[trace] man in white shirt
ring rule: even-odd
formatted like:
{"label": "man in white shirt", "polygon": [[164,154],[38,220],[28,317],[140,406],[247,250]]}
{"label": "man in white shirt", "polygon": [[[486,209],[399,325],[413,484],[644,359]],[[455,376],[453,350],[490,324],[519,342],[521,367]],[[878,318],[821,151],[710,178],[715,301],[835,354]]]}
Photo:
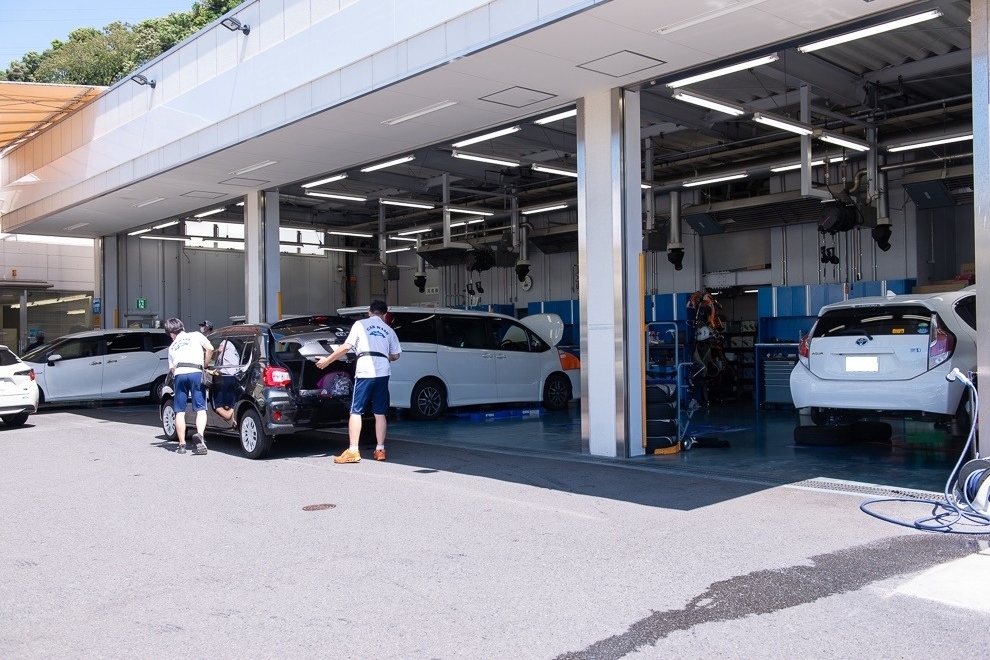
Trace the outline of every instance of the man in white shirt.
{"label": "man in white shirt", "polygon": [[207,338],[200,332],[186,332],[182,321],[177,318],[170,318],[165,323],[165,328],[173,340],[168,351],[169,368],[173,376],[173,387],[174,393],[173,406],[179,445],[177,453],[185,453],[186,411],[190,396],[196,416],[196,432],[193,436],[196,446],[193,453],[200,455],[208,453],[204,438],[206,422],[206,402],[203,385],[203,374],[213,354],[213,347]]}

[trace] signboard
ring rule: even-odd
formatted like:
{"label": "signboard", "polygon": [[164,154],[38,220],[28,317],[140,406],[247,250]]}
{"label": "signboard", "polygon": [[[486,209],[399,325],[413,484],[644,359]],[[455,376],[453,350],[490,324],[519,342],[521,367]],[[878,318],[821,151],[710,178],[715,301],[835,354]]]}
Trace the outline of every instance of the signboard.
{"label": "signboard", "polygon": [[102,308],[101,310],[102,305],[100,297],[94,297],[92,303],[92,312],[94,315],[98,315],[102,313]]}
{"label": "signboard", "polygon": [[136,301],[136,309],[141,310],[146,309],[147,305],[147,300],[144,298],[138,298]]}

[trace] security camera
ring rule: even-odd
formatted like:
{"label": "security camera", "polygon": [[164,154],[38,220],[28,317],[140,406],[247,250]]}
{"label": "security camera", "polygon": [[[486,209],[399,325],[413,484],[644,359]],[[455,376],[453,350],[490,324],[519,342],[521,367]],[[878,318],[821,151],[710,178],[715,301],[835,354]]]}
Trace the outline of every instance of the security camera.
{"label": "security camera", "polygon": [[679,271],[683,269],[684,249],[679,247],[668,247],[667,256],[668,261],[674,266],[675,270]]}

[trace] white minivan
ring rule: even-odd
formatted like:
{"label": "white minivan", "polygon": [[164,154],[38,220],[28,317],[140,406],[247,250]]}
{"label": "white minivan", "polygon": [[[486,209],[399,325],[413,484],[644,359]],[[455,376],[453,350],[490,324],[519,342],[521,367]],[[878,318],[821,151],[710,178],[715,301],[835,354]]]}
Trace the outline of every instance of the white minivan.
{"label": "white minivan", "polygon": [[[446,308],[390,307],[387,319],[397,335],[402,348],[402,358],[393,364],[389,390],[392,408],[409,409],[412,417],[421,420],[436,420],[449,408],[469,405],[540,402],[546,409],[557,410],[566,408],[570,400],[580,398],[580,361],[576,355],[556,348],[563,334],[564,324],[558,315],[544,313],[531,315],[519,320],[503,314]],[[367,316],[367,307],[338,309],[338,314],[356,319]]]}

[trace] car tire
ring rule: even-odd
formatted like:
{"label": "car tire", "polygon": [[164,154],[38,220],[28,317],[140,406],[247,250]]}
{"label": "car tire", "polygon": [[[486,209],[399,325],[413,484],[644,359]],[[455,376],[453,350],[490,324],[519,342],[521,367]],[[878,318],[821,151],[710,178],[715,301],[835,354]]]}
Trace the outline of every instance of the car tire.
{"label": "car tire", "polygon": [[18,413],[16,414],[0,416],[4,424],[9,427],[16,427],[25,424],[29,417],[29,413]]}
{"label": "car tire", "polygon": [[677,418],[677,406],[676,402],[662,403],[648,403],[646,405],[646,420],[664,419],[665,420]]}
{"label": "car tire", "polygon": [[890,444],[892,435],[892,428],[890,424],[886,422],[876,421],[859,421],[851,425],[851,434],[857,442],[873,443]]}
{"label": "car tire", "polygon": [[676,402],[677,398],[677,388],[672,385],[652,385],[646,387],[646,403],[667,403]]}
{"label": "car tire", "polygon": [[811,446],[838,446],[851,444],[857,441],[853,434],[850,424],[839,426],[795,426],[794,431],[794,441],[796,445]]}
{"label": "car tire", "polygon": [[571,398],[570,385],[569,379],[563,374],[556,373],[549,375],[544,385],[543,399],[542,403],[544,408],[548,410],[561,410],[566,409]]}
{"label": "car tire", "polygon": [[441,417],[446,409],[446,390],[442,382],[434,378],[426,378],[417,383],[412,392],[411,397],[410,413],[413,419],[421,421],[432,421]]}
{"label": "car tire", "polygon": [[175,410],[172,406],[172,398],[168,397],[161,402],[160,411],[160,416],[162,424],[162,429],[167,441],[176,441],[178,437],[177,435],[176,416]]}
{"label": "car tire", "polygon": [[164,393],[166,377],[162,376],[154,381],[150,389],[150,396],[153,403],[157,404],[161,403]]}
{"label": "car tire", "polygon": [[646,433],[647,437],[674,436],[678,435],[678,424],[676,420],[668,419],[662,419],[658,420],[647,420],[646,425]]}
{"label": "car tire", "polygon": [[251,459],[260,459],[268,453],[272,443],[272,436],[266,432],[260,416],[254,409],[247,409],[239,420],[238,427],[241,449],[245,456]]}

